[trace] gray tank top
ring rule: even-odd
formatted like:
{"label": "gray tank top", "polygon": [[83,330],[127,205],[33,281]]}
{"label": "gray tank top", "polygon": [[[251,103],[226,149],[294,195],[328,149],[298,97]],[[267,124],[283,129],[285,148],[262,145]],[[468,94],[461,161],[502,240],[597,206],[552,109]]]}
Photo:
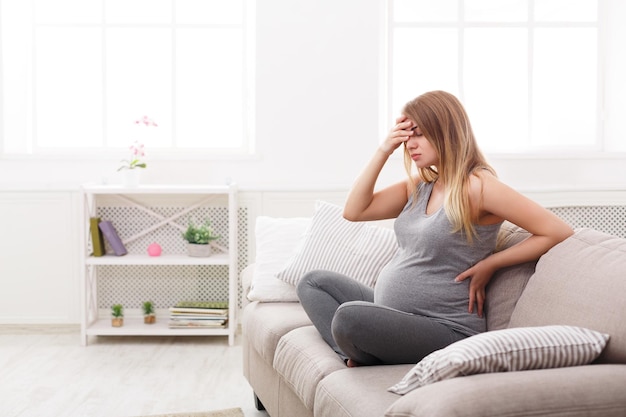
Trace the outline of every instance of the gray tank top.
{"label": "gray tank top", "polygon": [[475,307],[472,314],[468,314],[469,298],[469,279],[459,283],[453,281],[457,275],[491,254],[495,247],[497,236],[501,223],[490,225],[475,225],[477,236],[470,246],[462,230],[452,234],[452,226],[442,207],[430,215],[426,214],[426,209],[434,183],[419,183],[416,205],[411,198],[395,221],[394,226],[399,248],[392,260],[381,271],[375,286],[375,303],[383,305],[406,312],[430,317],[465,335],[472,335],[486,330],[486,318],[479,318]]}

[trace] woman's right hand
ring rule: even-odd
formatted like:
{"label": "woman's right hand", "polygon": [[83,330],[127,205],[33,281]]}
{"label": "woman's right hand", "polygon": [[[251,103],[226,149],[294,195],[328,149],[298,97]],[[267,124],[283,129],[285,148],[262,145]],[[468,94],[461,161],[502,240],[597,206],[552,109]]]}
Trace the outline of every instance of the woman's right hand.
{"label": "woman's right hand", "polygon": [[396,125],[392,128],[384,142],[381,144],[369,163],[356,180],[346,200],[344,208],[344,218],[351,221],[366,221],[396,218],[407,203],[409,194],[408,180],[397,183],[375,192],[375,185],[379,175],[389,157],[402,143],[407,141],[413,134],[413,123],[404,115],[396,118]]}
{"label": "woman's right hand", "polygon": [[396,119],[396,125],[391,129],[384,142],[380,146],[380,150],[389,155],[391,155],[400,145],[408,140],[413,133],[413,122],[409,120],[405,115],[402,115]]}

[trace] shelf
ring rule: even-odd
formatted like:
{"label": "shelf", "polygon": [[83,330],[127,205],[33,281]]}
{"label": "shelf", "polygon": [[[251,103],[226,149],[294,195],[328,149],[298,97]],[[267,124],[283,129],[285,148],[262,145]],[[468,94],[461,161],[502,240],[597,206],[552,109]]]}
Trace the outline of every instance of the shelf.
{"label": "shelf", "polygon": [[[82,276],[81,285],[82,300],[81,343],[86,347],[88,343],[87,336],[94,335],[129,336],[134,335],[179,336],[228,336],[229,346],[234,344],[236,326],[237,294],[237,246],[238,208],[236,184],[222,185],[143,185],[131,188],[118,185],[85,184],[82,188],[83,215],[81,221],[81,247],[87,248],[90,237],[90,219],[97,216],[99,207],[114,207],[108,212],[109,220],[122,219],[122,226],[117,230],[130,253],[123,256],[116,256],[112,253],[99,257],[90,256],[86,248],[81,253]],[[227,280],[229,311],[227,328],[194,328],[172,329],[168,327],[169,315],[159,316],[156,324],[143,324],[143,317],[127,315],[124,326],[118,328],[111,325],[110,316],[100,314],[99,306],[110,292],[102,291],[112,281],[116,282],[116,298],[108,303],[137,303],[127,293],[140,293],[161,299],[156,302],[174,304],[181,300],[172,300],[174,293],[189,299],[209,299],[215,295],[198,282],[212,282],[221,288],[221,280]],[[172,228],[178,237],[186,228],[177,223],[177,219],[197,210],[212,210],[220,215],[223,239],[229,239],[222,245],[215,244],[214,251],[209,257],[191,257],[181,248],[171,242],[172,233],[161,229],[167,227]],[[167,249],[161,256],[151,257],[143,247],[145,242],[138,244],[140,238],[150,241],[162,241]],[[229,271],[226,277],[223,270],[214,271],[210,268],[182,268],[185,266],[224,266]],[[127,268],[117,269],[109,266],[141,267],[128,274]],[[168,198],[156,204],[152,195],[162,195]],[[168,272],[164,279],[152,280],[152,276],[160,276],[161,272]],[[191,280],[178,279],[179,275],[199,277]],[[120,206],[111,206],[109,200],[120,200]],[[101,282],[101,289],[99,280],[106,276],[116,278]],[[209,269],[210,277],[205,277],[205,269]],[[173,201],[183,206],[171,206]],[[151,266],[162,267],[152,271]],[[175,266],[164,271],[166,266]]]}
{"label": "shelf", "polygon": [[236,191],[237,187],[235,184],[229,185],[140,185],[136,187],[126,187],[120,184],[101,185],[97,184],[87,184],[82,187],[85,192],[92,194],[180,194],[227,194]]}
{"label": "shelf", "polygon": [[208,257],[191,257],[185,254],[162,255],[157,257],[152,257],[148,255],[136,254],[128,254],[123,256],[107,255],[99,257],[90,256],[85,259],[86,265],[229,265],[230,259],[228,254],[221,253],[213,254]]}
{"label": "shelf", "polygon": [[112,327],[110,318],[97,320],[86,328],[86,335],[119,336],[130,336],[134,335],[141,336],[182,336],[186,335],[191,336],[230,336],[229,328],[203,329],[194,328],[184,329],[170,329],[168,326],[169,318],[165,317],[158,317],[156,323],[152,324],[144,324],[143,317],[129,318],[124,317],[124,326],[120,327]]}

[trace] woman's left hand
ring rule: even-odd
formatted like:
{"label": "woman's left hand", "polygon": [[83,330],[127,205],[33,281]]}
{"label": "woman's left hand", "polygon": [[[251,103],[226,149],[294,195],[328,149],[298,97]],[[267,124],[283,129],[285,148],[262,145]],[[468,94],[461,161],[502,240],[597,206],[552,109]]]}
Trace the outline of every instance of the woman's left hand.
{"label": "woman's left hand", "polygon": [[477,313],[479,317],[483,317],[484,304],[486,296],[486,286],[490,280],[494,272],[493,270],[485,260],[483,260],[460,274],[455,278],[455,282],[461,282],[469,278],[470,278],[469,291],[469,313],[473,313],[475,303],[477,308]]}

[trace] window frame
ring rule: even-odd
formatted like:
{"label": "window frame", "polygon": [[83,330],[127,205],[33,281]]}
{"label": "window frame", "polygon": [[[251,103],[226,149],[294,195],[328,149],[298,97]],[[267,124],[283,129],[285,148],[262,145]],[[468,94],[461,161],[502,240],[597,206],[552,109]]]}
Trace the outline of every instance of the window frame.
{"label": "window frame", "polygon": [[[527,158],[578,159],[583,155],[606,159],[623,158],[626,154],[619,151],[615,152],[606,148],[611,145],[605,136],[604,106],[605,102],[605,49],[603,45],[606,34],[607,13],[604,0],[597,0],[597,20],[588,22],[572,22],[562,21],[546,22],[536,21],[534,17],[535,0],[528,0],[528,20],[521,22],[493,22],[465,21],[464,16],[464,0],[456,0],[458,4],[457,17],[455,21],[430,22],[394,22],[394,0],[381,0],[382,21],[381,26],[381,56],[383,57],[381,65],[381,103],[379,112],[381,117],[379,137],[384,138],[392,127],[396,116],[393,107],[394,82],[393,78],[394,30],[398,28],[446,28],[458,29],[459,46],[457,51],[459,66],[457,70],[457,81],[459,88],[458,98],[464,103],[464,79],[463,68],[464,54],[463,41],[465,28],[523,28],[528,30],[528,44],[527,48],[528,60],[528,127],[527,146],[522,150],[508,151],[486,150],[487,155],[496,159]],[[566,149],[562,146],[551,146],[535,147],[531,146],[532,122],[532,75],[534,31],[538,28],[595,28],[597,33],[596,92],[596,130],[593,144]]]}

